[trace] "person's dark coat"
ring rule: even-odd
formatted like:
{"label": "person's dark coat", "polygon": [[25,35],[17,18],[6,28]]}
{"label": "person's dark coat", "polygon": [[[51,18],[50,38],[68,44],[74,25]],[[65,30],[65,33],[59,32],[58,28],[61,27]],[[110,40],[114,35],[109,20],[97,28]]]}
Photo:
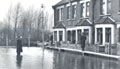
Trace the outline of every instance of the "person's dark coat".
{"label": "person's dark coat", "polygon": [[17,42],[17,52],[22,52],[23,51],[22,48],[22,43],[21,39],[18,39]]}
{"label": "person's dark coat", "polygon": [[81,48],[85,48],[85,46],[86,36],[84,35],[82,35],[80,39],[81,39]]}

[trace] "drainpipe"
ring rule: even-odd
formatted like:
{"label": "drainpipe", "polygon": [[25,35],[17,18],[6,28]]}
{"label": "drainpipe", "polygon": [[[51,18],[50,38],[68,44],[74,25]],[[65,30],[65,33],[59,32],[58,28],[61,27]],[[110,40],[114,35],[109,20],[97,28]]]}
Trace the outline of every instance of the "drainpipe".
{"label": "drainpipe", "polygon": [[94,44],[95,40],[95,29],[94,16],[94,10],[96,2],[96,0],[92,0],[92,31],[93,29],[92,34],[92,44]]}

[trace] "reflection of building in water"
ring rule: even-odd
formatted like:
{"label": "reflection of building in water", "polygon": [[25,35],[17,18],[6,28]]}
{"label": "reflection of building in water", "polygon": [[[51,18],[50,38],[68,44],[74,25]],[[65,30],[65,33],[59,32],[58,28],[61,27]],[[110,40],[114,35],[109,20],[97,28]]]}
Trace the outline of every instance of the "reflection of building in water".
{"label": "reflection of building in water", "polygon": [[64,52],[56,51],[54,53],[54,58],[53,62],[54,60],[54,65],[53,69],[107,69],[111,68],[112,69],[116,69],[117,68],[117,64],[116,61],[103,59],[94,57],[84,56],[73,54]]}
{"label": "reflection of building in water", "polygon": [[22,57],[24,56],[18,55],[17,54],[16,60],[16,64],[18,68],[19,69],[21,69],[22,63]]}

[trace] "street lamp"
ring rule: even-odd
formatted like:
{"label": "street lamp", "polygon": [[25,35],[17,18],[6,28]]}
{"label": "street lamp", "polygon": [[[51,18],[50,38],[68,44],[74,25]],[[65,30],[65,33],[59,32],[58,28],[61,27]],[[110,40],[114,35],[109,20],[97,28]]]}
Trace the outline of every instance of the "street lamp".
{"label": "street lamp", "polygon": [[43,22],[44,18],[44,5],[42,3],[41,7],[42,11],[42,37],[43,47],[44,45],[44,26]]}

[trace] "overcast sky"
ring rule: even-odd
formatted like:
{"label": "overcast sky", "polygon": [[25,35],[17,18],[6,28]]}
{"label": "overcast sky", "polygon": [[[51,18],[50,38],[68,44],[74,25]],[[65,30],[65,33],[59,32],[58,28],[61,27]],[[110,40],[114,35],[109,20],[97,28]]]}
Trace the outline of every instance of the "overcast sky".
{"label": "overcast sky", "polygon": [[5,17],[8,11],[8,7],[9,9],[11,4],[12,6],[16,5],[19,1],[21,3],[22,7],[26,9],[32,6],[36,9],[40,8],[42,3],[43,5],[44,3],[45,9],[46,10],[50,13],[48,14],[53,14],[52,4],[53,5],[54,5],[60,1],[61,0],[0,0],[0,21],[2,21]]}

